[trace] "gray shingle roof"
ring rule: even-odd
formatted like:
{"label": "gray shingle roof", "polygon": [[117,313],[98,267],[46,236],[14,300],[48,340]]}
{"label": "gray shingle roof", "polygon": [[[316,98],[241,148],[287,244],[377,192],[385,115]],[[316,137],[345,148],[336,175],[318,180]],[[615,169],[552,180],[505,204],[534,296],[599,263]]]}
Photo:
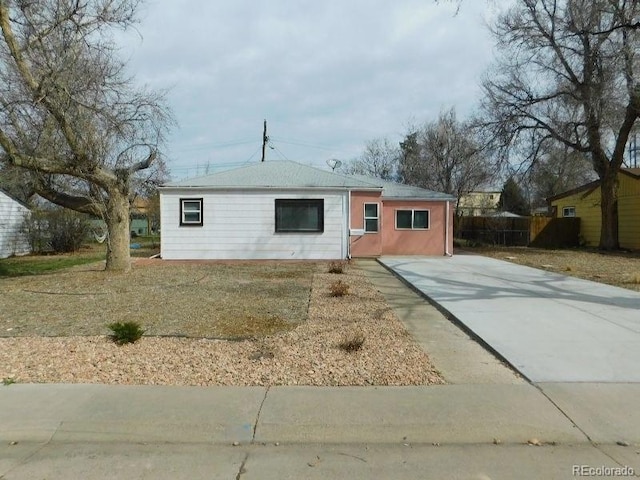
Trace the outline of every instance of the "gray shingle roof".
{"label": "gray shingle roof", "polygon": [[450,201],[455,201],[454,196],[417,187],[385,181],[378,178],[361,175],[343,175],[327,171],[290,161],[267,161],[209,175],[167,183],[163,187],[172,188],[210,188],[215,189],[238,188],[329,188],[375,190],[383,190],[383,197],[391,199],[404,199]]}
{"label": "gray shingle roof", "polygon": [[383,198],[394,199],[436,200],[439,201],[455,201],[456,197],[452,195],[440,192],[430,190],[414,186],[387,181],[376,178],[363,175],[353,175],[354,178],[364,181],[373,182],[383,187]]}
{"label": "gray shingle roof", "polygon": [[210,175],[168,183],[163,186],[168,187],[198,187],[221,188],[289,188],[303,187],[326,188],[353,188],[376,189],[381,187],[366,181],[353,178],[290,161],[268,161],[252,164],[248,166],[216,173]]}

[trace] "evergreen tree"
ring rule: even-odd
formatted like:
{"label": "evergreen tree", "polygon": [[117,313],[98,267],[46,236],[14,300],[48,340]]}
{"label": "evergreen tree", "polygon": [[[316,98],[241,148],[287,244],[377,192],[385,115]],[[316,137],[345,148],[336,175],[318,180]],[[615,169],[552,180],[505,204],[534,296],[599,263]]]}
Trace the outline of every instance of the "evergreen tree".
{"label": "evergreen tree", "polygon": [[512,176],[505,183],[503,187],[498,205],[498,209],[501,211],[506,211],[520,215],[526,216],[530,214],[528,202],[525,198],[521,188]]}

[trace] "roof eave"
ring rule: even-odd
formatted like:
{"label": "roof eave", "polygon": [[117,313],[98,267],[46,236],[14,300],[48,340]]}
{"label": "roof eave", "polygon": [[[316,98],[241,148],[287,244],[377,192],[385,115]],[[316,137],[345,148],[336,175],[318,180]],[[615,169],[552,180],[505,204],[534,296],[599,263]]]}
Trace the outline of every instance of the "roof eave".
{"label": "roof eave", "polygon": [[418,197],[404,197],[384,196],[383,194],[383,200],[400,201],[428,201],[447,202],[452,202],[458,200],[454,197],[438,197],[434,198]]}
{"label": "roof eave", "polygon": [[355,190],[360,191],[381,191],[383,187],[365,187],[343,186],[209,186],[187,185],[180,186],[170,185],[165,185],[157,188],[160,190],[176,190],[187,189],[210,190],[338,190],[351,191]]}

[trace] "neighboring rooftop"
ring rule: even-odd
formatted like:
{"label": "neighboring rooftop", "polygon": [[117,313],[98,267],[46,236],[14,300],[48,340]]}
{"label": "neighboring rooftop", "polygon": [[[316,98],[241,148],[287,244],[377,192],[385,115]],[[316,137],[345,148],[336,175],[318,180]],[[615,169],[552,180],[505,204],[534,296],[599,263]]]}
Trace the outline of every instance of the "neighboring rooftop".
{"label": "neighboring rooftop", "polygon": [[[584,197],[600,186],[600,179],[597,179],[577,187],[569,190],[546,198],[546,201],[549,203],[556,200],[579,193],[585,191]],[[640,179],[640,168],[630,168],[624,167],[620,169],[620,173],[624,174],[631,177],[635,179]]]}
{"label": "neighboring rooftop", "polygon": [[421,188],[382,180],[378,178],[361,175],[344,175],[323,170],[291,161],[268,161],[253,164],[243,167],[198,177],[165,184],[164,188],[211,188],[215,189],[238,188],[334,188],[376,190],[383,189],[383,197],[391,199],[412,199],[445,200],[452,201],[456,198],[450,195]]}

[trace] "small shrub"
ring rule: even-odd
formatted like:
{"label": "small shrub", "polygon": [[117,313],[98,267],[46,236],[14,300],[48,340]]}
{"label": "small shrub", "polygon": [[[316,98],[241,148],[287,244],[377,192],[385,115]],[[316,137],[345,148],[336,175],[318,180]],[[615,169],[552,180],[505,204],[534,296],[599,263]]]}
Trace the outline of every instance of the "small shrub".
{"label": "small shrub", "polygon": [[343,274],[346,267],[346,262],[344,261],[335,261],[337,262],[332,262],[329,264],[328,273],[337,274]]}
{"label": "small shrub", "polygon": [[340,349],[348,353],[352,353],[360,350],[365,342],[365,337],[361,334],[355,334],[354,336],[347,338],[338,345]]}
{"label": "small shrub", "polygon": [[4,379],[3,377],[2,383],[4,386],[8,386],[16,383],[16,382],[15,378],[11,377],[5,377]]}
{"label": "small shrub", "polygon": [[145,331],[141,327],[139,323],[134,321],[130,321],[128,322],[117,322],[109,324],[108,327],[112,332],[111,338],[116,344],[121,345],[128,343],[134,343],[141,338]]}
{"label": "small shrub", "polygon": [[349,285],[341,280],[332,283],[329,288],[330,295],[334,297],[339,297],[343,296],[347,294],[349,290]]}

